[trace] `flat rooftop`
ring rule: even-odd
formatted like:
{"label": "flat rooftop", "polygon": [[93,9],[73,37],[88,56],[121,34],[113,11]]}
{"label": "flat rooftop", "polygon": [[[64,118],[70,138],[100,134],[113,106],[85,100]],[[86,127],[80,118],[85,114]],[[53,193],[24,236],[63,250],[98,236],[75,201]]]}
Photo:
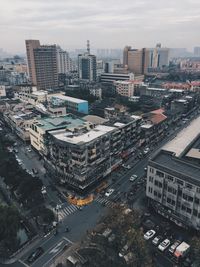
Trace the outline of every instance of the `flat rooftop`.
{"label": "flat rooftop", "polygon": [[191,163],[179,158],[175,157],[173,154],[163,150],[162,150],[151,160],[150,161],[150,165],[159,164],[159,166],[162,166],[163,171],[166,171],[177,177],[184,178],[188,179],[188,181],[191,179],[198,181],[199,184],[200,180],[200,169],[198,166],[194,165],[191,164]]}
{"label": "flat rooftop", "polygon": [[175,153],[176,157],[180,157],[184,152],[199,135],[200,133],[200,115],[199,117],[191,122],[188,127],[183,129],[174,139],[166,144],[163,148],[163,150],[164,150]]}
{"label": "flat rooftop", "polygon": [[42,119],[37,120],[37,121],[35,124],[46,131],[54,130],[62,128],[77,128],[81,126],[89,124],[84,120],[70,115],[65,115],[67,116],[54,117],[50,117]]}
{"label": "flat rooftop", "polygon": [[84,144],[94,140],[99,137],[103,136],[103,135],[108,133],[111,132],[116,129],[115,127],[111,127],[102,125],[98,125],[92,130],[85,132],[87,133],[73,134],[72,132],[62,131],[63,130],[59,131],[51,132],[51,133],[55,138],[64,142],[70,143],[73,144]]}
{"label": "flat rooftop", "polygon": [[67,96],[61,95],[57,96],[52,96],[52,98],[56,98],[60,99],[64,101],[67,101],[79,104],[80,103],[84,103],[88,102],[88,101],[80,99]]}

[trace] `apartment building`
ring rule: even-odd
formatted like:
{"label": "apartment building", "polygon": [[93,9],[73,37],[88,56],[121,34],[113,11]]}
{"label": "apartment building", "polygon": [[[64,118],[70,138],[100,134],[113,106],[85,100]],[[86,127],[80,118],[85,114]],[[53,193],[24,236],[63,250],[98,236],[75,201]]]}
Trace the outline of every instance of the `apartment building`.
{"label": "apartment building", "polygon": [[40,118],[41,117],[30,110],[23,110],[23,111],[19,109],[18,111],[12,111],[14,110],[6,111],[4,113],[4,118],[7,123],[12,130],[13,131],[14,131],[17,136],[25,142],[29,142],[30,140],[30,128],[36,119]]}
{"label": "apartment building", "polygon": [[38,48],[40,47],[40,43],[39,40],[26,40],[25,42],[26,46],[26,50],[28,66],[29,77],[32,84],[35,85],[37,84],[36,71],[35,64],[34,49]]}
{"label": "apartment building", "polygon": [[56,45],[43,45],[39,47],[34,49],[34,55],[35,67],[36,73],[37,87],[40,90],[45,90],[54,89],[52,90],[58,89],[58,71],[57,54],[57,50]]}
{"label": "apartment building", "polygon": [[104,124],[96,125],[90,122],[71,115],[59,117],[53,117],[39,120],[33,123],[30,132],[32,146],[40,152],[44,157],[47,168],[52,176],[62,183],[70,186],[77,190],[82,191],[87,190],[89,187],[105,178],[110,173],[122,164],[122,159],[124,158],[134,151],[139,144],[140,119],[133,117],[121,118],[112,122],[105,122]]}
{"label": "apartment building", "polygon": [[200,156],[199,147],[200,141],[200,117],[191,122],[189,126],[183,130],[171,141],[166,145],[153,158],[149,160],[148,166],[147,179],[146,194],[149,200],[150,205],[160,214],[174,222],[178,225],[186,227],[191,227],[200,230]]}
{"label": "apartment building", "polygon": [[115,82],[116,90],[117,94],[127,97],[129,97],[129,98],[133,96],[134,94],[134,82],[133,80],[131,81],[117,81]]}

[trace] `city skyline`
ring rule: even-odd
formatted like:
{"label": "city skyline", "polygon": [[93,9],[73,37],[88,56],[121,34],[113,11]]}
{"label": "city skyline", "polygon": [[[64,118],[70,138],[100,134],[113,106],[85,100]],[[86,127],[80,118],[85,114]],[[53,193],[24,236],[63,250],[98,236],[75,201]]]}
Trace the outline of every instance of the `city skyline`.
{"label": "city skyline", "polygon": [[154,47],[156,42],[161,42],[164,47],[185,47],[190,50],[195,46],[199,46],[199,39],[196,33],[200,25],[199,13],[200,11],[200,3],[196,0],[178,0],[174,1],[170,0],[167,3],[163,0],[157,2],[150,0],[135,1],[127,0],[125,5],[121,5],[121,1],[108,0],[105,7],[100,0],[90,1],[92,0],[78,1],[68,1],[60,0],[58,3],[53,0],[46,1],[32,0],[13,0],[12,3],[0,0],[1,5],[0,16],[0,25],[1,39],[1,47],[6,51],[13,53],[25,53],[24,39],[39,39],[42,43],[49,44],[55,43],[60,45],[65,49],[84,48],[87,39],[91,39],[91,46],[95,48],[124,48],[125,45],[130,45],[134,47]]}

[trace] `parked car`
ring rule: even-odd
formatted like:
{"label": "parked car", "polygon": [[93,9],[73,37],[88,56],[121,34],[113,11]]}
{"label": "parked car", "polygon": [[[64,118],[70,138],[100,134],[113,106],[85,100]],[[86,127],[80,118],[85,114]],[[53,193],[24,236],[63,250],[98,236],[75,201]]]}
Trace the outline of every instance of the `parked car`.
{"label": "parked car", "polygon": [[28,147],[27,150],[27,152],[31,152],[32,151],[31,148]]}
{"label": "parked car", "polygon": [[105,194],[105,196],[109,197],[114,191],[114,189],[109,189]]}
{"label": "parked car", "polygon": [[148,148],[145,148],[143,152],[144,154],[148,154],[150,150],[150,148],[146,147]]}
{"label": "parked car", "polygon": [[164,251],[168,248],[170,244],[170,240],[168,239],[166,239],[161,243],[160,244],[158,247],[159,250],[163,252]]}
{"label": "parked car", "polygon": [[44,249],[41,247],[37,247],[35,251],[31,253],[27,260],[30,264],[31,263],[33,262],[38,258],[44,253]]}
{"label": "parked car", "polygon": [[177,240],[170,246],[169,251],[172,255],[173,254],[176,248],[180,245],[181,241]]}
{"label": "parked car", "polygon": [[144,235],[144,239],[147,240],[151,239],[156,233],[154,230],[151,230],[147,231]]}
{"label": "parked car", "polygon": [[133,182],[134,181],[138,178],[138,176],[134,174],[134,175],[131,176],[129,180],[129,181]]}
{"label": "parked car", "polygon": [[162,236],[156,236],[152,241],[153,245],[157,246],[161,241],[163,238]]}

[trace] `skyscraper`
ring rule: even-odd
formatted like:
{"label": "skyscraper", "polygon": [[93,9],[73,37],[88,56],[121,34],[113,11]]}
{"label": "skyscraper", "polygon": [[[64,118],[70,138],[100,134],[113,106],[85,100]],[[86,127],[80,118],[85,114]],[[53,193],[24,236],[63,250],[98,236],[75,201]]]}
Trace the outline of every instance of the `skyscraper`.
{"label": "skyscraper", "polygon": [[129,71],[133,72],[135,74],[144,74],[148,72],[149,58],[149,53],[148,49],[144,48],[142,49],[129,49],[128,52],[128,67]]}
{"label": "skyscraper", "polygon": [[196,57],[200,57],[200,47],[194,47],[194,56]]}
{"label": "skyscraper", "polygon": [[56,45],[43,45],[45,46],[41,46],[38,48],[34,49],[34,56],[36,73],[37,87],[39,90],[58,89],[58,73],[57,54],[57,50]]}
{"label": "skyscraper", "polygon": [[161,69],[169,64],[169,49],[167,48],[162,48],[160,43],[155,48],[151,48],[133,49],[129,46],[124,47],[123,60],[123,67],[128,66],[129,71],[133,72],[135,74],[143,74],[147,73],[152,69]]}
{"label": "skyscraper", "polygon": [[128,51],[131,50],[131,46],[126,46],[123,51],[123,65],[124,67],[128,66]]}
{"label": "skyscraper", "polygon": [[25,41],[26,47],[27,59],[28,65],[28,69],[30,80],[33,85],[35,85],[37,84],[36,75],[35,63],[34,54],[34,49],[40,47],[40,43],[39,40],[27,40]]}
{"label": "skyscraper", "polygon": [[73,70],[73,64],[71,58],[69,57],[69,53],[66,51],[65,51],[58,46],[57,47],[57,55],[58,71],[59,75],[60,73],[65,74]]}
{"label": "skyscraper", "polygon": [[89,41],[87,41],[87,52],[83,54],[79,54],[78,57],[78,70],[79,78],[84,80],[91,81],[96,81],[96,56],[90,54],[90,48]]}

